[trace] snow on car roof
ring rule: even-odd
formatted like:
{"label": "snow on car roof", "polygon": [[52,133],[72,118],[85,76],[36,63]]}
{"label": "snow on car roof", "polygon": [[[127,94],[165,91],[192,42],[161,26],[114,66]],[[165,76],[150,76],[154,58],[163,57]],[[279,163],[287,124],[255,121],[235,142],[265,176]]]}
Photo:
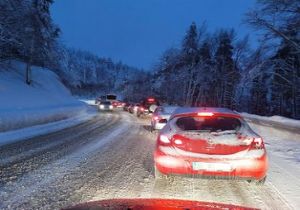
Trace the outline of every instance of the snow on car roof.
{"label": "snow on car roof", "polygon": [[177,108],[173,113],[171,117],[172,118],[176,115],[186,114],[190,114],[202,112],[222,113],[230,114],[239,115],[239,113],[233,111],[227,108],[208,107],[207,107],[183,107],[181,108]]}

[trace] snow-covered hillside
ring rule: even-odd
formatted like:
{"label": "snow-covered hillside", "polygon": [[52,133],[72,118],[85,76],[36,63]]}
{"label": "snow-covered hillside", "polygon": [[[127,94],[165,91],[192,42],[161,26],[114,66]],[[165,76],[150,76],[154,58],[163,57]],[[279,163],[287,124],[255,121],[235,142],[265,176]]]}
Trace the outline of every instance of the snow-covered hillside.
{"label": "snow-covered hillside", "polygon": [[24,63],[16,61],[9,61],[4,64],[2,63],[0,67],[0,132],[51,122],[65,119],[83,114],[87,111],[87,106],[81,102],[72,97],[70,93],[63,85],[60,81],[57,75],[50,70],[38,67],[32,67],[32,84],[28,86],[25,82],[25,71],[26,67]]}

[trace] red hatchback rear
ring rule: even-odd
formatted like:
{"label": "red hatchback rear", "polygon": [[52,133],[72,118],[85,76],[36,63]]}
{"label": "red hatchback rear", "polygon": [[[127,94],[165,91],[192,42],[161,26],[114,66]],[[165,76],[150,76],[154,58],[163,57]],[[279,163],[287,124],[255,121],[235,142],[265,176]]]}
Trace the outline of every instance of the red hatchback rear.
{"label": "red hatchback rear", "polygon": [[158,179],[172,174],[183,175],[198,175],[211,177],[228,178],[243,178],[250,181],[254,180],[259,183],[264,183],[268,165],[266,152],[262,138],[252,131],[239,114],[227,109],[219,108],[182,108],[176,110],[165,127],[158,135],[156,150],[154,154],[155,166],[155,174]]}

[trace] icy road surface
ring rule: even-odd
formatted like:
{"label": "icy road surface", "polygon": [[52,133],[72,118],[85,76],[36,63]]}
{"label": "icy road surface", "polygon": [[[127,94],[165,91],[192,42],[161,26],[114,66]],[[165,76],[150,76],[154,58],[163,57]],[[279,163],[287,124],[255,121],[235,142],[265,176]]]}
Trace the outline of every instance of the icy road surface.
{"label": "icy road surface", "polygon": [[271,132],[264,125],[252,124],[258,132],[265,132],[265,136],[270,158],[270,170],[268,176],[268,180],[264,186],[257,186],[244,181],[226,180],[213,180],[175,177],[174,181],[170,183],[155,181],[154,177],[152,153],[154,149],[156,137],[154,133],[149,132],[148,126],[149,120],[136,118],[131,114],[123,112],[115,112],[111,113],[101,113],[85,123],[46,135],[0,147],[0,209],[57,209],[82,202],[94,200],[113,198],[135,198],[139,197],[152,198],[174,198],[205,201],[220,202],[264,209],[300,209],[300,187],[299,148],[300,142],[287,137],[282,139],[282,131]]}

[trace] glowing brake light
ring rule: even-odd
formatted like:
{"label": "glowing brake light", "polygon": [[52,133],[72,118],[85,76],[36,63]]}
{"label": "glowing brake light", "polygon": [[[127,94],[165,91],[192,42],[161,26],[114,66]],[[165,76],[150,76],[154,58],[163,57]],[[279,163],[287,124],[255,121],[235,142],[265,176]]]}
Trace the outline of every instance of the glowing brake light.
{"label": "glowing brake light", "polygon": [[168,137],[164,135],[160,135],[159,139],[161,142],[166,144],[170,143],[170,141]]}
{"label": "glowing brake light", "polygon": [[211,112],[200,112],[196,114],[199,116],[212,116],[215,114]]}
{"label": "glowing brake light", "polygon": [[154,102],[156,100],[153,98],[148,98],[147,100],[150,102]]}

